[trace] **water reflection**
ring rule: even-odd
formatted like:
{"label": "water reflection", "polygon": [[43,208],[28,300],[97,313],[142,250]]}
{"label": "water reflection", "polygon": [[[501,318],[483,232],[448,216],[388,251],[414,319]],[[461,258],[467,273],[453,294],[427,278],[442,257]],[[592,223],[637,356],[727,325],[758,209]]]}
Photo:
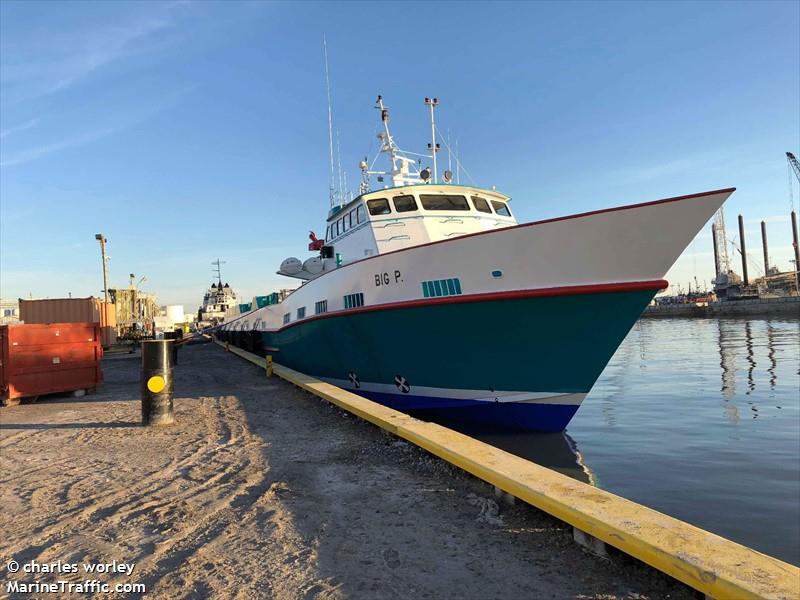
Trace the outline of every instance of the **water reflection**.
{"label": "water reflection", "polygon": [[502,430],[465,423],[448,423],[447,426],[458,431],[533,462],[549,468],[583,482],[596,485],[595,475],[586,464],[582,455],[573,439],[565,433],[533,433]]}
{"label": "water reflection", "polygon": [[721,391],[724,397],[729,398],[735,396],[736,390],[736,374],[735,367],[737,352],[737,346],[731,342],[732,334],[729,329],[727,322],[721,320],[717,320],[718,334],[718,347],[720,358],[721,376],[722,380],[721,385]]}
{"label": "water reflection", "polygon": [[766,371],[770,374],[770,378],[769,382],[771,390],[774,390],[776,385],[776,362],[774,341],[775,337],[774,327],[772,323],[768,321],[767,326],[767,344],[768,350],[767,354],[770,365]]}
{"label": "water reflection", "polygon": [[751,326],[751,322],[746,320],[745,325],[746,343],[747,353],[747,360],[749,365],[748,372],[748,395],[755,389],[755,385],[753,375],[756,365],[754,358],[753,345],[753,340]]}

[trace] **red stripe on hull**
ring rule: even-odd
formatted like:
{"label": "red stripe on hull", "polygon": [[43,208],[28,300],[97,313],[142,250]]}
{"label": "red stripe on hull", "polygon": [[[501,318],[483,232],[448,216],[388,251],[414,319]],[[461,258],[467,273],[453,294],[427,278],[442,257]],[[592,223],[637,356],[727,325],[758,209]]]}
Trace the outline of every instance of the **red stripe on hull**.
{"label": "red stripe on hull", "polygon": [[388,303],[329,312],[308,317],[288,324],[274,331],[280,331],[319,319],[340,317],[355,314],[387,310],[401,309],[435,305],[504,300],[522,299],[536,297],[563,296],[589,294],[661,290],[668,287],[668,282],[662,279],[646,281],[556,287],[483,293],[435,298],[428,298]]}

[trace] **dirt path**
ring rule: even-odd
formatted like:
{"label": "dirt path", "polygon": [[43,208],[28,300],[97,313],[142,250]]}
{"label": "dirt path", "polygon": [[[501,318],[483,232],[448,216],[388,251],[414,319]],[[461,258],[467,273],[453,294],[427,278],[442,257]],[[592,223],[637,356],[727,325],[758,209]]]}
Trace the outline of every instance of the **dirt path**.
{"label": "dirt path", "polygon": [[[6,593],[5,581],[56,581],[55,575],[9,575],[5,566],[7,560],[49,562],[123,561],[137,564],[133,575],[103,575],[102,581],[144,583],[150,598],[693,598],[691,591],[623,557],[611,563],[586,555],[572,542],[569,528],[528,506],[502,507],[498,515],[489,487],[421,451],[277,379],[265,379],[263,371],[211,345],[185,347],[176,370],[176,426],[162,430],[139,427],[138,360],[117,358],[104,361],[105,382],[96,395],[0,409],[0,550],[1,598]],[[86,579],[82,572],[58,578]]]}

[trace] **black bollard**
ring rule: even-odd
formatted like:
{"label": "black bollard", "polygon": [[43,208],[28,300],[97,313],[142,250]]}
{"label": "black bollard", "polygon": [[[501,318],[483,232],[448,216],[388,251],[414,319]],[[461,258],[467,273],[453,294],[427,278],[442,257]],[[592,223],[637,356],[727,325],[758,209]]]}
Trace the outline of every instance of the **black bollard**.
{"label": "black bollard", "polygon": [[141,393],[142,425],[168,425],[174,423],[173,406],[173,347],[175,342],[171,340],[143,340],[141,344],[142,352],[141,381]]}
{"label": "black bollard", "polygon": [[[165,331],[163,335],[165,340],[172,340],[176,341],[180,339],[182,334],[180,334],[176,331]],[[172,355],[173,365],[178,365],[178,351],[179,347],[176,343],[172,343]]]}

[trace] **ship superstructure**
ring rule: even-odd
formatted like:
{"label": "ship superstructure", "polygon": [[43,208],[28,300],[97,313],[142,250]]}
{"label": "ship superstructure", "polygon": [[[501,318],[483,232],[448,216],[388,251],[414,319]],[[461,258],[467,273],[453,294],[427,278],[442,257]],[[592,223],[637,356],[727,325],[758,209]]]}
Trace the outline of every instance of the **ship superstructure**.
{"label": "ship superstructure", "polygon": [[224,321],[226,315],[232,307],[237,305],[238,299],[234,290],[230,287],[228,283],[223,284],[221,274],[221,266],[225,262],[218,259],[212,263],[215,267],[215,273],[217,277],[217,281],[212,283],[210,287],[205,292],[202,303],[198,311],[198,327],[202,329],[219,325]]}

